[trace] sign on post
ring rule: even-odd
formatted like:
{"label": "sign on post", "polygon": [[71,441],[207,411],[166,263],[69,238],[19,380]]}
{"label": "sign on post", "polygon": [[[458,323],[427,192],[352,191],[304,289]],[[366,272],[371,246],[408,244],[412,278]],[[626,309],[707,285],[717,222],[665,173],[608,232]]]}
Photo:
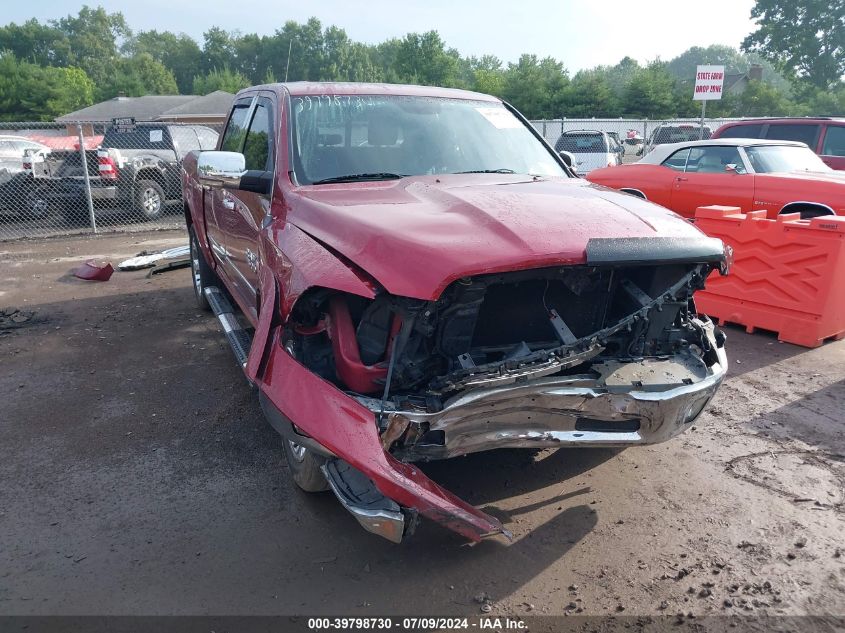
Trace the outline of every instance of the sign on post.
{"label": "sign on post", "polygon": [[693,100],[716,100],[721,99],[724,77],[724,65],[697,65]]}
{"label": "sign on post", "polygon": [[721,99],[724,79],[724,65],[697,65],[694,89],[693,100],[697,100],[702,102],[700,139],[704,139],[704,123],[706,108],[706,102],[710,100],[717,100]]}

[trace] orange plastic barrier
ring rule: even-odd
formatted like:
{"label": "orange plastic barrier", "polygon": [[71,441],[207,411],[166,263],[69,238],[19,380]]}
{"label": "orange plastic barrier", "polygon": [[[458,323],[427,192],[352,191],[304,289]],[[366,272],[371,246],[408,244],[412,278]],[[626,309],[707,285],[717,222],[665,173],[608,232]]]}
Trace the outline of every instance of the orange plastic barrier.
{"label": "orange plastic barrier", "polygon": [[707,235],[719,238],[734,249],[733,264],[728,275],[722,278],[716,272],[708,279],[706,289],[695,294],[697,309],[722,323],[729,322],[743,324],[749,333],[758,328],[777,332],[779,340],[807,347],[818,347],[827,338],[845,339],[845,217],[829,216],[801,220],[799,214],[783,215],[774,220],[766,219],[766,211],[753,211],[744,215],[735,207],[711,206],[697,209],[694,223]]}

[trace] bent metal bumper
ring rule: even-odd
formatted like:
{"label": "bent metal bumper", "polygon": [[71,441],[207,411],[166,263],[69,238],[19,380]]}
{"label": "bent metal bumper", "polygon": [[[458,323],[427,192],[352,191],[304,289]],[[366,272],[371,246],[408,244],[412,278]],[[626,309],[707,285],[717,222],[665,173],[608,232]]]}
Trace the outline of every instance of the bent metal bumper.
{"label": "bent metal bumper", "polygon": [[701,381],[658,391],[636,389],[623,391],[610,390],[595,379],[572,377],[541,378],[515,386],[474,390],[463,394],[451,402],[440,412],[429,414],[410,411],[399,411],[394,413],[427,430],[420,441],[396,453],[401,459],[416,460],[443,459],[481,451],[502,448],[542,448],[572,446],[628,446],[663,442],[683,432],[690,427],[716,392],[725,374],[727,362],[723,349],[717,349],[719,360]]}
{"label": "bent metal bumper", "polygon": [[[437,412],[394,411],[389,415],[404,418],[408,426],[416,426],[419,440],[393,452],[398,458],[412,461],[448,458],[497,448],[550,448],[568,446],[630,446],[663,442],[685,431],[692,425],[719,388],[727,369],[725,349],[717,344],[712,323],[708,322],[702,327],[715,353],[715,362],[708,367],[695,356],[688,354],[662,359],[609,363],[600,378],[585,376],[562,376],[541,378],[512,385],[469,390],[458,395]],[[376,403],[370,400],[367,405],[374,410]]]}

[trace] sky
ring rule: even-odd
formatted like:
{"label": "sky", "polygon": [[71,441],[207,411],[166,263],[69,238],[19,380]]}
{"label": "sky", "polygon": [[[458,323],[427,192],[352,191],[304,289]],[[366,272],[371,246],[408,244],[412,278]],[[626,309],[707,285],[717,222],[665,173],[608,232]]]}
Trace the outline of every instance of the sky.
{"label": "sky", "polygon": [[[345,29],[351,39],[372,44],[410,32],[438,31],[448,45],[467,55],[494,54],[505,62],[516,61],[522,52],[560,59],[571,72],[604,64],[614,64],[627,55],[645,63],[659,57],[667,61],[694,45],[723,44],[736,47],[755,26],[750,17],[753,0],[708,0],[705,12],[699,0],[606,0],[602,2],[587,0],[561,0],[544,3],[513,0],[371,0],[362,3],[349,0],[316,0],[295,2],[290,0],[87,0],[91,6],[101,5],[111,12],[121,11],[134,31],[154,29],[186,33],[202,43],[202,33],[211,26],[268,36],[290,19],[302,22],[315,15],[326,26],[334,24]],[[54,0],[7,3],[0,22],[22,22],[33,17],[43,21],[77,13],[83,3]]]}

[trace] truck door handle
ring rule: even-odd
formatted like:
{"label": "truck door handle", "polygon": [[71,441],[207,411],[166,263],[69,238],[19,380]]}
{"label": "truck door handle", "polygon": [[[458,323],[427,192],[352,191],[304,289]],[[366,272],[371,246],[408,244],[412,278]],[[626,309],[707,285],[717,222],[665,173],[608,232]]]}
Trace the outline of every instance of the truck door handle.
{"label": "truck door handle", "polygon": [[688,181],[688,178],[684,177],[677,177],[676,180],[678,182],[683,182]]}

